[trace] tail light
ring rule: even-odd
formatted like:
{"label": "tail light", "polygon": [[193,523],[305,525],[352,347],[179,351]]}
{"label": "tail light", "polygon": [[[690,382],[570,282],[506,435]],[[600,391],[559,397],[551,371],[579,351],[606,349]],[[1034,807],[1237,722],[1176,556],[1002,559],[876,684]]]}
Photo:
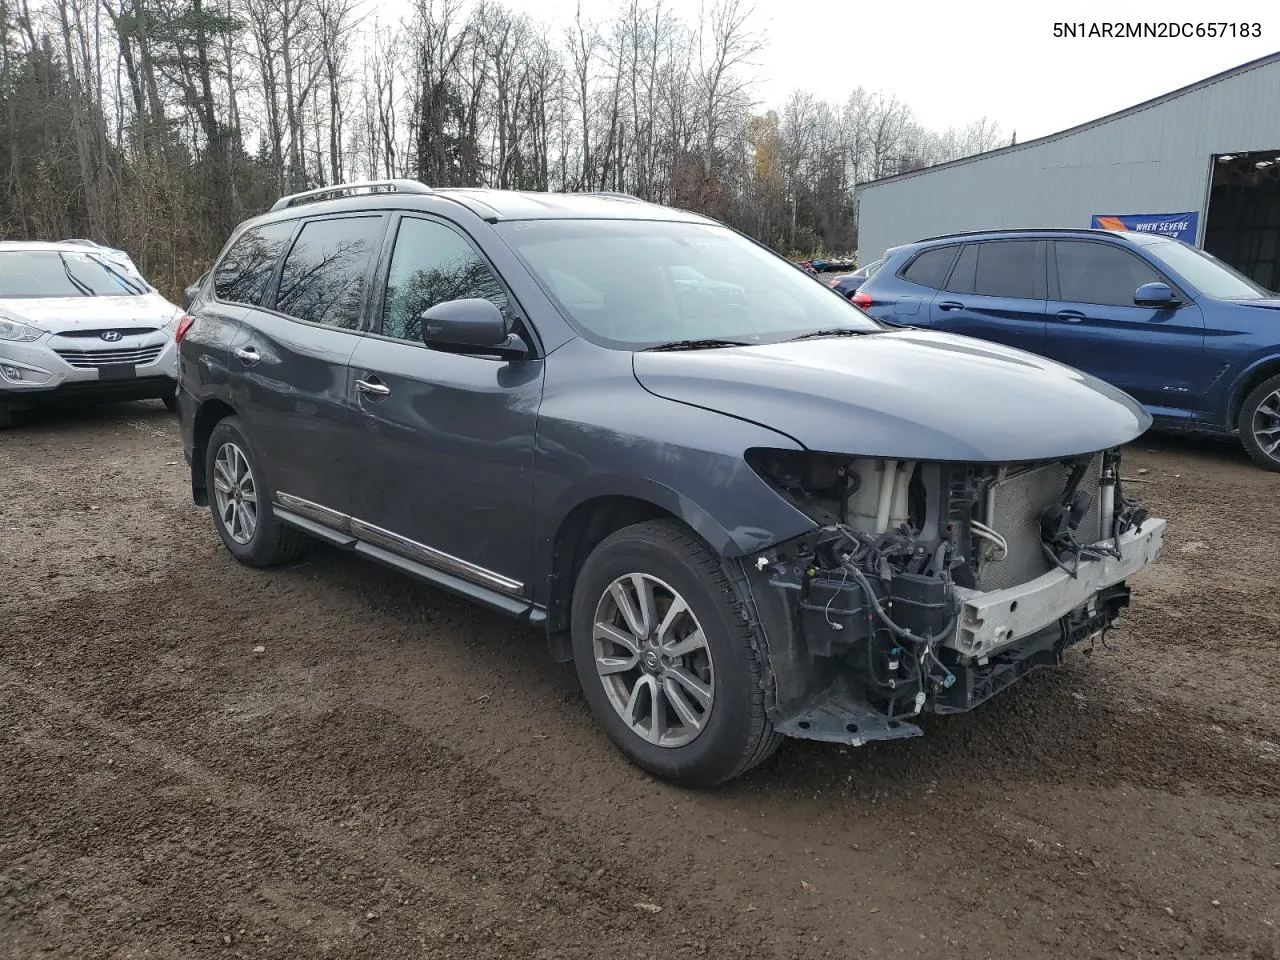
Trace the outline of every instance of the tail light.
{"label": "tail light", "polygon": [[195,322],[195,318],[189,314],[183,314],[179,319],[175,330],[174,337],[175,343],[180,344],[187,333]]}
{"label": "tail light", "polygon": [[851,299],[855,305],[864,310],[871,306],[873,302],[872,298],[869,294],[859,290]]}

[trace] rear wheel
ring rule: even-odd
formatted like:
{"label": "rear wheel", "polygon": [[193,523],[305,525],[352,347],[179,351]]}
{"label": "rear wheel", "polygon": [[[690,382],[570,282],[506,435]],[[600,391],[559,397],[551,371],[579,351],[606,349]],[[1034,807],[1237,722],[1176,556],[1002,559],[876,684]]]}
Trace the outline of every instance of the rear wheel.
{"label": "rear wheel", "polygon": [[177,413],[178,407],[176,389],[173,393],[160,397],[166,409],[169,413]]}
{"label": "rear wheel", "polygon": [[673,521],[661,520],[634,525],[609,536],[587,557],[577,581],[573,600],[572,631],[575,664],[587,701],[608,735],[629,759],[656,777],[689,786],[708,787],[733,779],[769,757],[780,741],[764,711],[762,659],[741,604],[718,557],[688,529]]}
{"label": "rear wheel", "polygon": [[13,409],[7,401],[0,399],[0,429],[6,429],[14,425]]}
{"label": "rear wheel", "polygon": [[1274,376],[1259,385],[1244,399],[1238,421],[1240,439],[1246,450],[1255,461],[1268,470],[1280,471],[1280,376]]}
{"label": "rear wheel", "polygon": [[300,554],[306,543],[305,534],[278,521],[273,514],[270,494],[260,468],[240,427],[238,418],[231,416],[218,422],[211,433],[205,456],[206,485],[214,526],[227,549],[240,561],[252,566],[265,567],[290,561]]}

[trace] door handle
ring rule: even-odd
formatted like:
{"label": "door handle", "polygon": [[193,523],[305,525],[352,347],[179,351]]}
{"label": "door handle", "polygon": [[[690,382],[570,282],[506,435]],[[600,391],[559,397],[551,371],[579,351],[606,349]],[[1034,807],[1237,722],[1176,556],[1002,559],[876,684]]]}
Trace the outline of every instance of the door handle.
{"label": "door handle", "polygon": [[247,365],[251,365],[259,361],[262,358],[256,348],[252,346],[240,347],[234,349],[235,356]]}
{"label": "door handle", "polygon": [[955,311],[963,309],[963,304],[959,302],[947,300],[949,301],[943,301],[938,304],[938,308],[943,311]]}
{"label": "door handle", "polygon": [[355,382],[355,388],[357,392],[369,395],[370,397],[383,398],[390,395],[391,391],[389,387],[375,378],[369,380],[357,379]]}
{"label": "door handle", "polygon": [[1063,310],[1056,313],[1056,317],[1064,322],[1073,323],[1078,323],[1087,318],[1082,312],[1074,310]]}

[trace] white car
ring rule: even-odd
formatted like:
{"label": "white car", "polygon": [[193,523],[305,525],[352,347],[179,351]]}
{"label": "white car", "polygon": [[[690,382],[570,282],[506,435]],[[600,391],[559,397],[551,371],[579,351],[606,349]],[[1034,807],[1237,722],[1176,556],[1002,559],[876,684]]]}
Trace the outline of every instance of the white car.
{"label": "white car", "polygon": [[146,283],[126,253],[84,240],[60,242],[0,242],[0,428],[11,425],[13,411],[56,399],[79,397],[100,400],[160,399],[174,410],[178,370],[174,331],[183,311]]}

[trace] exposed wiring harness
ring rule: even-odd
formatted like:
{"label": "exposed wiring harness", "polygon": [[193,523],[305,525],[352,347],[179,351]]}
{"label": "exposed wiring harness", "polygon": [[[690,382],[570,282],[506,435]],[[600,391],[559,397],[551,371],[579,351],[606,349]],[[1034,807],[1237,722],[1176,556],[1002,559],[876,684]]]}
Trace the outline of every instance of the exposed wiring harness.
{"label": "exposed wiring harness", "polygon": [[[821,548],[831,566],[839,568],[860,587],[874,616],[899,641],[912,648],[911,658],[915,664],[919,691],[925,691],[926,679],[933,676],[926,667],[926,661],[932,661],[942,672],[942,678],[934,678],[943,688],[952,686],[956,678],[935,653],[936,646],[954,633],[959,615],[959,608],[950,589],[952,582],[947,564],[940,565],[938,576],[947,587],[948,597],[953,599],[953,606],[946,627],[931,636],[919,634],[894,621],[881,603],[865,569],[869,569],[887,586],[893,579],[895,565],[904,566],[917,555],[915,538],[905,529],[890,531],[877,537],[859,532],[844,524],[837,524],[826,529],[833,535]],[[940,550],[938,556],[943,559],[947,550]],[[918,711],[922,700],[918,699],[914,713]]]}

